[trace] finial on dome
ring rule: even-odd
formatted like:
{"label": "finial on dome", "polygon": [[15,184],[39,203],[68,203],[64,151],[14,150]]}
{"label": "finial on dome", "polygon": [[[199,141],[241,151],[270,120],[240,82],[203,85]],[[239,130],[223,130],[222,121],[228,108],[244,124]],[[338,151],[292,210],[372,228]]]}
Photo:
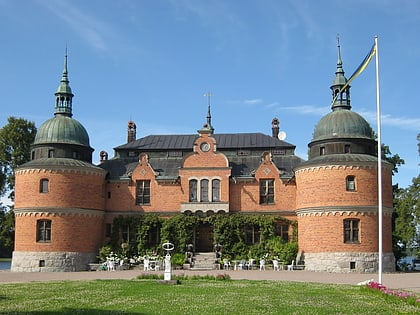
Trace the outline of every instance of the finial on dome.
{"label": "finial on dome", "polygon": [[337,65],[341,65],[340,66],[342,65],[341,52],[340,40],[340,36],[341,35],[337,34],[337,42],[338,52],[338,56]]}
{"label": "finial on dome", "polygon": [[71,117],[72,115],[72,100],[73,96],[74,96],[70,87],[68,78],[67,61],[68,56],[67,55],[67,44],[65,50],[64,62],[64,66],[61,79],[60,84],[55,94],[56,98],[55,110],[55,114],[60,114],[65,115]]}

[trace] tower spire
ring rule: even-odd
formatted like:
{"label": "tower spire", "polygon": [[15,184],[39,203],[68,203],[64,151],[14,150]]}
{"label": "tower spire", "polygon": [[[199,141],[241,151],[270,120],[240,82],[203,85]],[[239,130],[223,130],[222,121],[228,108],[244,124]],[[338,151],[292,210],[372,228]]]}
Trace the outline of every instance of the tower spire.
{"label": "tower spire", "polygon": [[211,120],[211,98],[212,94],[209,92],[208,92],[204,94],[208,99],[208,109],[206,119],[207,119],[206,123],[203,127],[203,129],[205,129],[209,130],[212,135],[214,132],[214,128],[212,127]]}
{"label": "tower spire", "polygon": [[345,73],[342,66],[340,39],[339,35],[337,35],[337,47],[338,51],[337,66],[334,79],[332,84],[330,88],[332,91],[332,110],[343,109],[351,109],[350,102],[350,84],[343,90],[342,89],[345,85],[347,83],[347,79],[344,74]]}
{"label": "tower spire", "polygon": [[55,115],[59,114],[71,117],[72,115],[72,102],[73,94],[69,84],[68,76],[67,61],[67,45],[66,47],[64,59],[64,66],[60,83],[55,94],[56,98],[55,109]]}

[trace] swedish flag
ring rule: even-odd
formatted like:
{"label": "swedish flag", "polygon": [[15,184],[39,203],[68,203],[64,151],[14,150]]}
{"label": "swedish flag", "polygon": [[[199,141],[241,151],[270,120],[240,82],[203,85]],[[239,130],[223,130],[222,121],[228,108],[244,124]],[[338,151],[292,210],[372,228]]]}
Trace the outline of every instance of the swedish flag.
{"label": "swedish flag", "polygon": [[351,76],[343,87],[342,87],[340,92],[342,92],[351,82],[354,79],[361,73],[363,72],[370,62],[373,57],[376,53],[376,43],[374,43],[371,49],[362,62],[359,66]]}
{"label": "swedish flag", "polygon": [[363,72],[370,62],[373,57],[376,54],[377,50],[376,43],[375,41],[371,49],[362,62],[359,66],[350,77],[345,84],[335,96],[332,102],[333,105],[335,101],[336,101],[337,97],[343,92],[356,77]]}

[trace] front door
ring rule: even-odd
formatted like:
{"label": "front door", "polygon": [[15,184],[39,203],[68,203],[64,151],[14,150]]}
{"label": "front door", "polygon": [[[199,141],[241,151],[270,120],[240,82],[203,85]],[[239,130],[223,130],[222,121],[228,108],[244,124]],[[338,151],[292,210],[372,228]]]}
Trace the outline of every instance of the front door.
{"label": "front door", "polygon": [[195,233],[195,251],[200,252],[212,252],[213,250],[213,229],[212,225],[206,222],[204,222],[199,224],[196,228]]}

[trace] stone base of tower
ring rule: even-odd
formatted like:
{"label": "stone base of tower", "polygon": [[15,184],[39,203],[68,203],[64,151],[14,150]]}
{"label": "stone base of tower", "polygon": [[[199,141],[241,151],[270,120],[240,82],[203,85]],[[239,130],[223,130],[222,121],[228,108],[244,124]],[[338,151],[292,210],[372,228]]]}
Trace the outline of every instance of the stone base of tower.
{"label": "stone base of tower", "polygon": [[[378,252],[373,252],[369,253],[363,252],[340,252],[336,253],[302,253],[298,255],[298,261],[304,261],[305,266],[305,270],[312,271],[339,272],[354,272],[369,273],[378,271]],[[383,272],[395,272],[395,258],[393,253],[383,253],[383,258],[382,262],[383,268]]]}
{"label": "stone base of tower", "polygon": [[97,261],[97,253],[62,252],[24,252],[14,251],[12,259],[11,270],[13,272],[63,272],[84,271],[88,270],[88,264]]}

